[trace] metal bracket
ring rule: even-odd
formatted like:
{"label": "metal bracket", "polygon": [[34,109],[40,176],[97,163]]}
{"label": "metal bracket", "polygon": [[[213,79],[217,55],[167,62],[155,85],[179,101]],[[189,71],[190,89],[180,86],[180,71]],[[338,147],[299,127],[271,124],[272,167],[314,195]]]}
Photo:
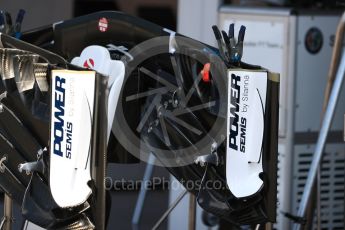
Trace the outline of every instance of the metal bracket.
{"label": "metal bracket", "polygon": [[44,167],[43,162],[39,160],[40,161],[34,162],[30,162],[19,164],[18,167],[19,172],[22,173],[24,170],[28,176],[29,175],[34,172],[39,172],[44,173]]}
{"label": "metal bracket", "polygon": [[7,160],[7,156],[5,154],[0,160],[0,172],[3,173],[4,173],[6,169],[6,165],[5,167],[4,162],[8,161]]}
{"label": "metal bracket", "polygon": [[3,230],[11,230],[12,228],[12,224],[14,220],[12,215],[13,203],[11,198],[6,194],[4,196],[4,215],[2,218],[0,225],[0,229]]}
{"label": "metal bracket", "polygon": [[208,163],[213,164],[217,166],[219,165],[219,158],[217,152],[218,145],[215,141],[211,146],[211,153],[207,155],[198,156],[195,160],[194,162],[197,164],[201,164],[199,165],[203,167]]}

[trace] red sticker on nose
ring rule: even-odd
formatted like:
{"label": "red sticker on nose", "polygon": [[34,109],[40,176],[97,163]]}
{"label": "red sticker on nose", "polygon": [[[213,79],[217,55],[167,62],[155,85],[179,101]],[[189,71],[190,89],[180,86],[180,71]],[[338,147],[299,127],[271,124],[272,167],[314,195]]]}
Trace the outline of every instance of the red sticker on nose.
{"label": "red sticker on nose", "polygon": [[94,66],[94,60],[90,58],[86,60],[85,61],[83,65],[86,69],[87,68],[92,69]]}
{"label": "red sticker on nose", "polygon": [[108,21],[107,19],[103,17],[103,18],[100,19],[98,24],[98,28],[100,32],[106,32],[108,28]]}

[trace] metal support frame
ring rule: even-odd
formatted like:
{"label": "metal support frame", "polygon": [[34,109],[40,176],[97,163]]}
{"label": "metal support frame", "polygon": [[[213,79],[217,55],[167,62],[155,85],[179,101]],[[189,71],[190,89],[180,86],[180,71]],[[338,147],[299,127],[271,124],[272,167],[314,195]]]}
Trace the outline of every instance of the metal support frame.
{"label": "metal support frame", "polygon": [[[132,229],[134,230],[138,229],[140,220],[142,213],[147,192],[147,188],[144,186],[142,186],[139,193],[134,212],[132,219]],[[196,197],[192,194],[190,194],[189,207],[189,230],[195,230],[196,228]],[[161,217],[156,223],[152,229],[158,229],[159,227],[168,216],[180,202],[183,198],[188,192],[187,190],[186,190],[178,196],[178,197],[171,205],[168,209]],[[143,178],[143,182],[149,181],[153,173],[155,157],[152,153],[149,156],[148,162],[146,166]]]}
{"label": "metal support frame", "polygon": [[13,207],[13,202],[11,198],[6,194],[4,194],[4,216],[3,216],[1,221],[0,228],[2,230],[11,230],[12,228],[13,217],[12,213]]}
{"label": "metal support frame", "polygon": [[[333,118],[335,110],[339,97],[344,77],[345,71],[345,53],[343,53],[336,76],[331,92],[328,104],[327,105],[324,117],[323,117],[321,129],[319,134],[314,153],[312,163],[310,167],[306,183],[298,211],[297,216],[302,217],[305,215],[306,210],[311,193],[312,189],[316,177],[318,166],[319,168],[320,161],[322,157],[327,137]],[[294,230],[299,230],[303,227],[301,225],[296,223],[294,226]]]}
{"label": "metal support frame", "polygon": [[[345,28],[345,11],[342,15],[337,27],[334,45],[331,60],[330,67],[328,73],[327,81],[322,109],[321,119],[323,118],[326,110],[327,105],[329,101],[330,92],[333,86],[334,82],[335,75],[339,65],[339,60],[341,55],[343,43]],[[313,223],[314,209],[316,204],[317,229],[320,230],[321,228],[321,165],[318,166],[316,182],[314,182],[314,186],[312,192],[313,196],[310,198],[307,213],[307,223],[305,227],[308,229],[312,228]],[[321,162],[322,164],[322,157],[320,160]],[[316,199],[316,202],[313,201]]]}
{"label": "metal support frame", "polygon": [[196,228],[196,198],[194,194],[190,193],[189,202],[189,214],[188,229],[191,230],[195,230]]}
{"label": "metal support frame", "polygon": [[157,222],[152,229],[153,230],[157,230],[159,227],[168,216],[180,202],[188,192],[186,189],[185,191],[181,193],[178,197],[171,205],[167,210],[161,217]]}
{"label": "metal support frame", "polygon": [[147,165],[146,166],[143,178],[143,182],[144,182],[141,187],[140,190],[136,204],[134,212],[132,219],[132,228],[133,230],[138,229],[138,227],[142,213],[147,192],[147,188],[144,185],[148,184],[145,182],[149,181],[153,173],[155,158],[153,154],[151,153],[149,156]]}

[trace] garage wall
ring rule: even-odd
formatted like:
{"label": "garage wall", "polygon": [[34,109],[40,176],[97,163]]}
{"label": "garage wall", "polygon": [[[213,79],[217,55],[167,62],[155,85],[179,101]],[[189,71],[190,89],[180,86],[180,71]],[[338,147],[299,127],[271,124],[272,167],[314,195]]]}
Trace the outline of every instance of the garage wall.
{"label": "garage wall", "polygon": [[8,11],[12,14],[12,20],[15,21],[16,16],[19,9],[25,9],[26,13],[22,27],[23,31],[35,28],[63,20],[68,19],[72,17],[73,7],[73,2],[75,1],[69,0],[32,0],[28,1],[24,0],[0,0],[0,9]]}

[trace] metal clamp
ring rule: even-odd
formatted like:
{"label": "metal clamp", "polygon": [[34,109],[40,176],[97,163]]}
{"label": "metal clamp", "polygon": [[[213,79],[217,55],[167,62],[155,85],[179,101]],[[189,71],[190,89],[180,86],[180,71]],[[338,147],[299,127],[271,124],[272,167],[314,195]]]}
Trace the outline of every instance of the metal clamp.
{"label": "metal clamp", "polygon": [[34,172],[37,172],[44,173],[44,165],[42,161],[43,160],[40,160],[35,162],[31,162],[23,163],[18,165],[18,170],[21,174],[24,170],[28,176],[29,175]]}
{"label": "metal clamp", "polygon": [[4,162],[8,161],[7,160],[7,156],[5,154],[0,160],[0,172],[3,173],[4,173],[6,169],[6,165],[5,167]]}
{"label": "metal clamp", "polygon": [[211,153],[207,155],[198,156],[195,160],[194,162],[197,164],[201,164],[199,165],[203,167],[207,164],[205,163],[210,163],[215,165],[218,166],[219,164],[219,158],[217,152],[218,145],[215,141],[211,146]]}

